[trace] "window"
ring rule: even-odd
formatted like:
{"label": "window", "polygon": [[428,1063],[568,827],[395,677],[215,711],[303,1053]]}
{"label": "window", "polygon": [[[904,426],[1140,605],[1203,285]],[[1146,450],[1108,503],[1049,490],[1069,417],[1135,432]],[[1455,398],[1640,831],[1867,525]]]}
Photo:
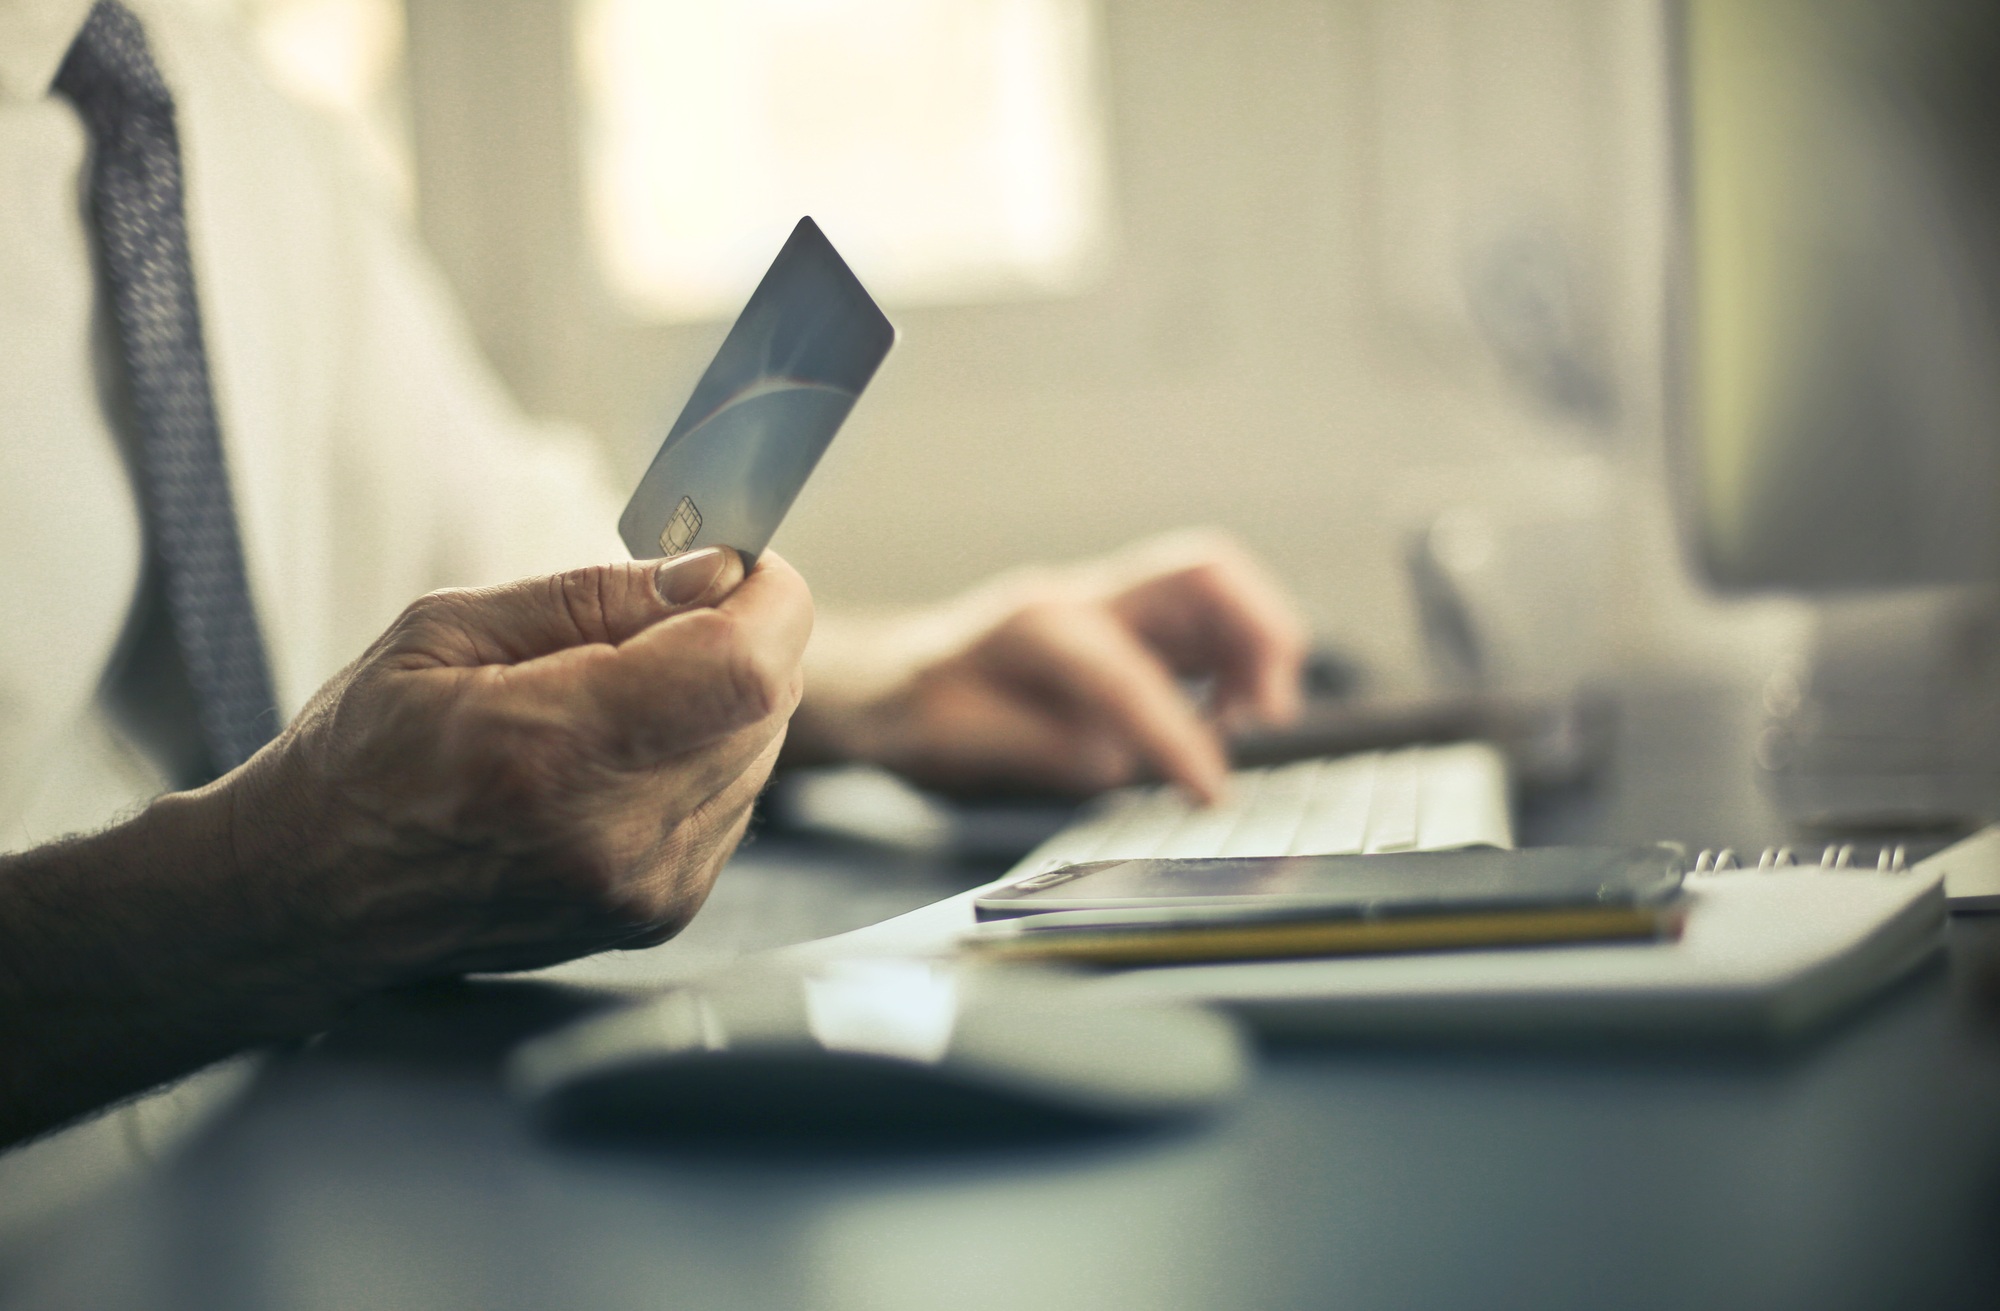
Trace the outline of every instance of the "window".
{"label": "window", "polygon": [[1105,246],[1107,203],[1092,6],[1081,0],[583,0],[579,46],[585,101],[585,160],[592,235],[608,285],[643,314],[673,321],[733,314],[801,214],[814,216],[877,296],[896,302],[963,302],[1065,293],[1086,284]]}

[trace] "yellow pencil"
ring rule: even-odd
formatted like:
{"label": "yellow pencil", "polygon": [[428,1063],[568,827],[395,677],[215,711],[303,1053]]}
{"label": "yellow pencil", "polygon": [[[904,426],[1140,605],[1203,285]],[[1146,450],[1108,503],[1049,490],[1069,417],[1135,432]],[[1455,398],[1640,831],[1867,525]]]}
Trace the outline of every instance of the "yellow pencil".
{"label": "yellow pencil", "polygon": [[1583,907],[1312,921],[1286,920],[1177,928],[1098,929],[1092,928],[983,928],[961,940],[961,946],[985,960],[1055,962],[1129,966],[1253,960],[1667,938],[1677,936],[1683,919],[1679,907]]}

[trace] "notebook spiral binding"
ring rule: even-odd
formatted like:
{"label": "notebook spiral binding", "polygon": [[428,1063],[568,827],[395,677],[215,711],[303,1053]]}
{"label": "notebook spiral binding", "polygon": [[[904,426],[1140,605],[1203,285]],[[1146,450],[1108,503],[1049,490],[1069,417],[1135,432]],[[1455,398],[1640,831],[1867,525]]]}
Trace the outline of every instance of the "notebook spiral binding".
{"label": "notebook spiral binding", "polygon": [[[1797,848],[1788,845],[1764,848],[1754,865],[1744,865],[1733,848],[1705,849],[1699,852],[1689,868],[1690,874],[1711,874],[1750,870],[1767,871],[1786,868],[1812,868]],[[1871,867],[1864,856],[1857,857],[1857,848],[1852,844],[1830,844],[1824,847],[1815,865],[1820,870],[1868,870],[1883,874],[1901,874],[1909,870],[1906,847],[1902,844],[1880,847],[1876,853]]]}

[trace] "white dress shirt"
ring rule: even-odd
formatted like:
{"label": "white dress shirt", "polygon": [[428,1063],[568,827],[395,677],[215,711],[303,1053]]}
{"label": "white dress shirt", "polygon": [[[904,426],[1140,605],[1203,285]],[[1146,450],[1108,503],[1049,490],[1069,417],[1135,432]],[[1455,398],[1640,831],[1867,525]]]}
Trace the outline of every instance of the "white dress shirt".
{"label": "white dress shirt", "polygon": [[[288,716],[422,592],[623,557],[614,529],[617,504],[586,440],[525,421],[478,356],[440,281],[365,169],[349,160],[336,133],[272,91],[228,35],[168,0],[126,0],[145,25],[154,56],[177,100],[192,256],[234,501],[280,709]],[[0,852],[103,825],[164,789],[178,744],[147,733],[106,689],[125,661],[144,572],[142,532],[120,400],[120,362],[93,270],[85,127],[50,84],[91,0],[0,0],[0,560]],[[42,1167],[32,1188],[73,1191],[80,1181]],[[0,1193],[25,1182],[22,1161],[0,1159]],[[144,1134],[126,1123],[116,1131],[126,1145]],[[0,1197],[0,1220],[23,1199]]]}
{"label": "white dress shirt", "polygon": [[[584,443],[525,423],[477,357],[437,278],[362,168],[350,164],[332,131],[271,91],[225,35],[163,0],[132,0],[178,104],[192,252],[230,479],[278,699],[287,716],[423,591],[623,556],[612,530],[617,508]],[[0,599],[0,849],[17,849],[102,823],[162,789],[160,744],[135,736],[99,692],[119,655],[142,576],[142,532],[118,407],[118,355],[94,277],[87,200],[87,137],[75,112],[49,85],[90,0],[0,0],[0,422],[6,469],[0,484]]]}

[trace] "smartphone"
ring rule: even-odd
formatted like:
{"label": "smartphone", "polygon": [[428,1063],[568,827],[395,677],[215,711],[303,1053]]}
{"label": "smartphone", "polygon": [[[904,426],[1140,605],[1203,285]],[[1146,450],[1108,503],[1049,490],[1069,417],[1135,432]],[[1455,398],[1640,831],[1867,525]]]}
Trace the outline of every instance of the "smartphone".
{"label": "smartphone", "polygon": [[1665,905],[1678,895],[1685,869],[1677,847],[1572,847],[1518,849],[1478,848],[1432,852],[1199,859],[1144,859],[1091,862],[1036,874],[982,894],[974,903],[979,919],[1056,915],[1065,924],[1166,926],[1278,919],[1357,919],[1599,907],[1641,908]]}
{"label": "smartphone", "polygon": [[895,341],[896,331],[810,216],[801,219],[752,295],[669,431],[618,522],[621,537],[636,559],[669,556],[705,546],[732,546],[751,565],[768,544],[811,473]]}

